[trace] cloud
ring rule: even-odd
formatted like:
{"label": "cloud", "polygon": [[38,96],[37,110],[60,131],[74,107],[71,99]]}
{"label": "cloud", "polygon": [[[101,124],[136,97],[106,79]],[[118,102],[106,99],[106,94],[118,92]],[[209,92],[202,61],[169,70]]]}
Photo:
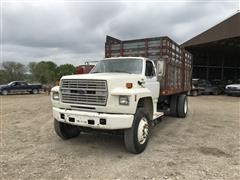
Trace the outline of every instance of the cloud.
{"label": "cloud", "polygon": [[140,2],[138,3],[133,1],[127,2],[59,2],[53,1],[49,3],[46,1],[38,1],[34,3],[3,3],[3,10],[2,14],[3,24],[3,29],[1,42],[3,47],[3,60],[9,60],[18,61],[26,64],[31,61],[51,60],[58,64],[69,63],[80,64],[86,60],[96,60],[104,57],[104,47],[106,34],[114,36],[120,39],[130,39],[157,36],[168,36],[177,42],[181,43],[209,28],[233,14],[238,9],[238,2],[211,2],[206,3],[194,2]]}

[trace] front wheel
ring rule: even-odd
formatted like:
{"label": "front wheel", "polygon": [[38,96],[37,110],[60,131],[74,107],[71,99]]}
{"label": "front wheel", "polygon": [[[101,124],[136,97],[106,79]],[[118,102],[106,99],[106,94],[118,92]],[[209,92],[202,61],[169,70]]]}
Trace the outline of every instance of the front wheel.
{"label": "front wheel", "polygon": [[134,116],[134,120],[131,128],[125,130],[124,135],[125,146],[128,151],[134,153],[134,154],[138,154],[144,151],[147,145],[149,139],[150,129],[150,119],[148,113],[147,114],[144,110],[144,108],[138,108]]}
{"label": "front wheel", "polygon": [[7,95],[8,93],[8,91],[7,90],[3,90],[2,93],[2,95]]}
{"label": "front wheel", "polygon": [[80,131],[78,127],[76,126],[75,126],[68,124],[60,122],[55,119],[54,120],[54,127],[56,134],[60,137],[65,140],[65,139],[69,139],[77,136],[80,134]]}

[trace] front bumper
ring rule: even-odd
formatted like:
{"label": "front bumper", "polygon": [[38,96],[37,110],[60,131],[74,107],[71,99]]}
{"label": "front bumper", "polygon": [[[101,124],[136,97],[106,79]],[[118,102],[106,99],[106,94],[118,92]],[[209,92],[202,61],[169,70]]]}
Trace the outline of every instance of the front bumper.
{"label": "front bumper", "polygon": [[124,129],[131,128],[134,116],[133,115],[117,114],[111,114],[92,112],[87,112],[72,110],[61,109],[56,107],[53,107],[53,118],[61,122],[68,123],[73,125],[85,127],[89,127],[95,129],[107,129],[111,130]]}

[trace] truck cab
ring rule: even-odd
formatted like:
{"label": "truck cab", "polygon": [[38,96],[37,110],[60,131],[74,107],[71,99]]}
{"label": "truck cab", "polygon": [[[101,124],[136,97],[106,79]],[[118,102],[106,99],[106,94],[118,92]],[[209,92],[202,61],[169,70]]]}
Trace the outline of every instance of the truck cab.
{"label": "truck cab", "polygon": [[[100,61],[89,74],[75,75],[65,76],[61,78],[60,85],[52,88],[51,97],[53,108],[54,125],[56,133],[63,139],[69,139],[77,136],[86,129],[94,129],[112,131],[119,130],[123,132],[125,145],[127,150],[133,153],[141,153],[146,148],[149,137],[150,130],[154,120],[163,115],[163,112],[158,112],[157,107],[160,97],[160,80],[164,73],[164,67],[161,62],[157,62],[157,70],[154,61],[143,57],[118,57],[116,58],[107,58]],[[185,115],[188,110],[183,106],[187,103],[186,99],[182,107],[186,109]]]}

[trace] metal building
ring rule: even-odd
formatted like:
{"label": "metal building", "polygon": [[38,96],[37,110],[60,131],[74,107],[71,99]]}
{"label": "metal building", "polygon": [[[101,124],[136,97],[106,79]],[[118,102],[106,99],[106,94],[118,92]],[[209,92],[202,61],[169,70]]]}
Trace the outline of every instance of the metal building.
{"label": "metal building", "polygon": [[237,13],[204,32],[196,36],[182,44],[185,49],[192,53],[193,57],[193,78],[200,78],[210,80],[221,80],[230,81],[235,81],[240,78],[240,14],[238,11]]}

